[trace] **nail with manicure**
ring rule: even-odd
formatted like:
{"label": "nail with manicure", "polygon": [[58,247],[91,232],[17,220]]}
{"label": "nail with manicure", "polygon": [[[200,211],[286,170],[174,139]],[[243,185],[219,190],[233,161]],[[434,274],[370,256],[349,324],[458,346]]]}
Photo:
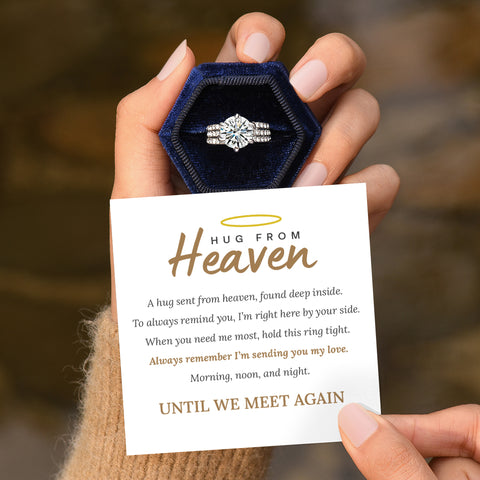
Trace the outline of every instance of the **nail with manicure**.
{"label": "nail with manicure", "polygon": [[187,41],[185,38],[180,44],[171,55],[159,73],[158,72],[157,78],[161,81],[165,80],[178,66],[182,62],[185,57],[187,49]]}
{"label": "nail with manicure", "polygon": [[342,408],[338,416],[338,423],[340,428],[356,448],[358,448],[375,433],[378,428],[378,424],[372,415],[369,414],[364,408],[357,404],[353,403]]}
{"label": "nail with manicure", "polygon": [[270,42],[268,38],[265,34],[260,32],[256,32],[251,34],[247,39],[244,45],[243,49],[243,53],[252,59],[259,63],[263,62],[268,59],[270,51]]}
{"label": "nail with manicure", "polygon": [[306,165],[296,180],[294,184],[295,187],[311,186],[315,186],[322,185],[325,181],[327,177],[328,173],[327,169],[324,164],[313,160],[310,164]]}
{"label": "nail with manicure", "polygon": [[321,60],[315,59],[307,62],[298,70],[294,73],[290,79],[290,82],[297,92],[303,99],[307,100],[326,82],[328,74],[325,64]]}

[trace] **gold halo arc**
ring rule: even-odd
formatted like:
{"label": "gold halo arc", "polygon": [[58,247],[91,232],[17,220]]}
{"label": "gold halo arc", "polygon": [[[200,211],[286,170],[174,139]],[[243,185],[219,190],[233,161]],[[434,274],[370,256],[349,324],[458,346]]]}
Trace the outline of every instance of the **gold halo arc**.
{"label": "gold halo arc", "polygon": [[[270,225],[280,222],[283,218],[277,215],[267,214],[250,214],[248,215],[243,215],[230,217],[223,219],[220,223],[225,226],[230,227],[237,227],[241,228],[248,227],[256,227]],[[242,224],[236,224],[231,221],[233,221],[246,218],[268,218],[272,220],[260,223]]]}

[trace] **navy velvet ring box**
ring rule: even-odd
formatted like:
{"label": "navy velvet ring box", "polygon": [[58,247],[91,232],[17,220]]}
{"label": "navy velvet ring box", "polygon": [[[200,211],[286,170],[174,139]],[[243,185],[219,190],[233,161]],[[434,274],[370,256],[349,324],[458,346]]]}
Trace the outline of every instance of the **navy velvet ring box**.
{"label": "navy velvet ring box", "polygon": [[176,102],[159,133],[160,140],[191,192],[196,193],[271,188],[291,186],[320,135],[321,128],[308,106],[300,100],[290,83],[287,70],[279,61],[259,64],[231,63],[205,63],[194,68]]}

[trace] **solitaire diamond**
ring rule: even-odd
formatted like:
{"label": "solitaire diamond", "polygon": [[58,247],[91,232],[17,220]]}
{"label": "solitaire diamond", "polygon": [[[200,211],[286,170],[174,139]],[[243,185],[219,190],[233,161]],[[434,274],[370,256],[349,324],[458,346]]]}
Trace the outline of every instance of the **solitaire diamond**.
{"label": "solitaire diamond", "polygon": [[220,123],[220,127],[219,140],[227,146],[233,149],[237,152],[239,149],[244,147],[253,142],[254,125],[245,118],[237,114],[228,118],[223,122]]}
{"label": "solitaire diamond", "polygon": [[269,142],[271,138],[270,128],[268,123],[260,122],[251,122],[239,114],[235,114],[218,124],[207,125],[207,143],[214,145],[225,145],[237,152],[249,144]]}

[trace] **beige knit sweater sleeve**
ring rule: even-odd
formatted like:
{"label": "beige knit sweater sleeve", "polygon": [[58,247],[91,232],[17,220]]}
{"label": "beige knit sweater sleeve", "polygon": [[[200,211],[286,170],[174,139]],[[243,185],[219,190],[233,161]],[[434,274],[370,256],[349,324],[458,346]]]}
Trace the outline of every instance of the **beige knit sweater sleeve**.
{"label": "beige knit sweater sleeve", "polygon": [[93,341],[93,349],[90,357],[81,408],[82,415],[78,430],[73,440],[70,453],[59,480],[173,480],[218,480],[222,479],[237,480],[255,480],[264,478],[272,450],[268,448],[242,449],[153,455],[125,456],[125,443],[117,323],[112,320],[110,311],[106,310],[92,323]]}

